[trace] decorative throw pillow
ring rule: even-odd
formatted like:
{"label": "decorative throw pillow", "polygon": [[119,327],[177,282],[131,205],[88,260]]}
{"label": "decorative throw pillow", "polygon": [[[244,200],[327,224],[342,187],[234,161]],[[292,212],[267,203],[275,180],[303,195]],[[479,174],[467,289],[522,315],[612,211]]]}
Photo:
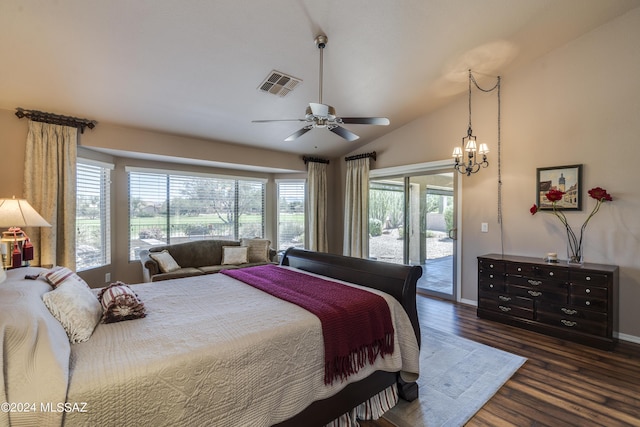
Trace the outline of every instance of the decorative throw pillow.
{"label": "decorative throw pillow", "polygon": [[177,270],[181,268],[167,250],[162,250],[164,251],[154,253],[150,253],[150,257],[154,259],[157,262],[162,273],[168,273]]}
{"label": "decorative throw pillow", "polygon": [[65,330],[71,343],[77,343],[87,341],[102,317],[102,308],[95,295],[86,284],[82,284],[72,278],[62,282],[53,290],[44,294],[42,300],[54,317],[61,323]]}
{"label": "decorative throw pillow", "polygon": [[79,277],[76,273],[69,269],[65,267],[61,266],[56,266],[46,272],[40,275],[55,289],[62,283],[67,280],[71,280],[83,285],[89,289],[89,287],[83,279]]}
{"label": "decorative throw pillow", "polygon": [[115,282],[104,288],[99,292],[98,297],[103,309],[102,323],[110,323],[141,318],[146,316],[145,306],[140,300],[136,293],[132,291],[130,287],[121,282]]}
{"label": "decorative throw pillow", "polygon": [[253,239],[241,239],[241,245],[248,247],[248,262],[252,263],[261,262],[270,262],[269,256],[270,240],[264,239],[255,238]]}
{"label": "decorative throw pillow", "polygon": [[222,265],[235,265],[247,263],[248,261],[247,257],[248,253],[248,248],[243,246],[223,246]]}

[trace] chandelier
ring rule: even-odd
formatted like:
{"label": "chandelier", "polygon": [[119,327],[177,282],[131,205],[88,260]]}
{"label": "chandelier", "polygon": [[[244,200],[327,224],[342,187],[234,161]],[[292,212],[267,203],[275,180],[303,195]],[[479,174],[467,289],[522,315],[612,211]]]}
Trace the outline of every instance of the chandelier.
{"label": "chandelier", "polygon": [[462,144],[454,148],[452,156],[455,160],[454,168],[462,174],[469,176],[473,173],[477,173],[482,167],[488,167],[487,155],[489,151],[487,144],[483,143],[477,144],[476,136],[473,136],[471,115],[472,109],[471,110],[472,81],[476,88],[484,92],[490,92],[497,89],[498,93],[498,144],[500,144],[500,89],[501,77],[498,75],[496,85],[490,89],[484,89],[479,86],[472,74],[471,69],[469,69],[468,82],[468,104],[469,118],[467,134],[462,140]]}

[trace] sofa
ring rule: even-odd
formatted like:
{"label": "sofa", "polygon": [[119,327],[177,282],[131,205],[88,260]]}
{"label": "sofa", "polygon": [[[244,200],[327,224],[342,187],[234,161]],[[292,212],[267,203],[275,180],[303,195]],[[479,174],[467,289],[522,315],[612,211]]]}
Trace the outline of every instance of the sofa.
{"label": "sofa", "polygon": [[142,265],[143,277],[144,282],[149,282],[216,273],[225,269],[234,269],[266,264],[275,262],[277,258],[277,252],[270,247],[270,241],[265,239],[243,239],[239,241],[233,240],[202,240],[173,244],[153,246],[140,251],[140,260]]}

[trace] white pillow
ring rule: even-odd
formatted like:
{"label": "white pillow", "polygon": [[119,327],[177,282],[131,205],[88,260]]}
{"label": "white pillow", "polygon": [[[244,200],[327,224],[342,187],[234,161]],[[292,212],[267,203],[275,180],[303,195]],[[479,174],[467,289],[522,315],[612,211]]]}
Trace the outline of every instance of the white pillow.
{"label": "white pillow", "polygon": [[82,284],[72,279],[64,281],[58,285],[56,289],[46,293],[41,297],[44,303],[52,314],[63,326],[71,343],[77,343],[87,341],[100,320],[103,313],[101,305],[96,296],[89,288],[86,284]]}
{"label": "white pillow", "polygon": [[248,248],[243,246],[223,246],[222,265],[234,265],[243,264],[248,262]]}
{"label": "white pillow", "polygon": [[269,255],[270,240],[264,239],[255,238],[253,239],[241,239],[241,245],[248,247],[248,262],[252,263],[261,262],[270,262]]}
{"label": "white pillow", "polygon": [[181,268],[167,250],[162,250],[164,251],[149,254],[151,258],[152,258],[157,262],[162,273],[168,273],[177,270]]}

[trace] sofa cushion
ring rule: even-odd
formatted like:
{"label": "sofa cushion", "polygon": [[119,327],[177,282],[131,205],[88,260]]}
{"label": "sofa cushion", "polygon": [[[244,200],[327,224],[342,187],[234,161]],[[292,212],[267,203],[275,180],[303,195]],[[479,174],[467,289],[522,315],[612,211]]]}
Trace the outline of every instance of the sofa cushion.
{"label": "sofa cushion", "polygon": [[165,249],[160,252],[154,253],[150,253],[150,257],[152,257],[158,264],[159,268],[162,273],[169,273],[173,271],[179,270],[181,267],[175,260],[169,252],[169,251]]}
{"label": "sofa cushion", "polygon": [[158,281],[165,280],[202,275],[205,273],[198,268],[190,267],[184,267],[177,270],[173,271],[169,273],[162,273],[151,276],[151,281]]}
{"label": "sofa cushion", "polygon": [[269,252],[271,240],[258,238],[250,239],[245,238],[241,240],[241,245],[248,247],[248,262],[252,263],[259,262],[269,262],[270,260]]}
{"label": "sofa cushion", "polygon": [[243,246],[222,246],[222,265],[235,265],[246,264],[248,261],[248,248]]}

